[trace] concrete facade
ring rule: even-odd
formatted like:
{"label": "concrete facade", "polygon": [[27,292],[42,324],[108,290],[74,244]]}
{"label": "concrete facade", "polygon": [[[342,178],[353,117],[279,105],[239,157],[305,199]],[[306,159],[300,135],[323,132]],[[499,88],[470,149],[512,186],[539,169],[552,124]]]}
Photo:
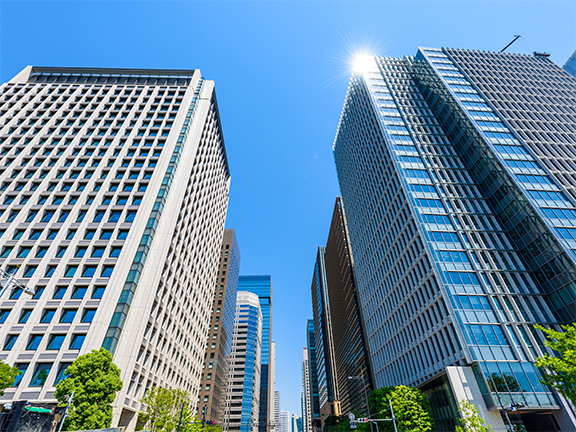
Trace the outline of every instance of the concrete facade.
{"label": "concrete facade", "polygon": [[124,386],[115,400],[113,426],[134,426],[141,396],[153,385],[184,388],[196,400],[228,200],[230,177],[213,83],[202,78],[199,70],[182,71],[28,67],[12,80],[0,87],[0,124],[2,212],[0,248],[3,252],[0,265],[23,283],[37,291],[33,298],[10,291],[2,301],[3,318],[0,333],[3,349],[0,358],[23,371],[16,386],[8,389],[0,402],[22,399],[47,403],[54,402],[54,384],[64,377],[64,370],[76,357],[103,346],[113,352]]}

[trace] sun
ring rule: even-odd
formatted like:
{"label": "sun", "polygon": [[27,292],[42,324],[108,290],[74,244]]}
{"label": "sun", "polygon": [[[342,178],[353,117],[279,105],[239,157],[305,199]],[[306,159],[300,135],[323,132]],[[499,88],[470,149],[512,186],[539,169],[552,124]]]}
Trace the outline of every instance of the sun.
{"label": "sun", "polygon": [[374,65],[374,60],[373,56],[368,55],[364,54],[358,54],[354,57],[353,66],[354,71],[359,72],[365,72],[369,69]]}

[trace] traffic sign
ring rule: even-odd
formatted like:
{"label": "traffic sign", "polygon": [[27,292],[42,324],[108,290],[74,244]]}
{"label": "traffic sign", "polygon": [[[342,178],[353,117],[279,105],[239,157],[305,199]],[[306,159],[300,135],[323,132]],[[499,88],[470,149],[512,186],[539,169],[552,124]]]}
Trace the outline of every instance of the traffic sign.
{"label": "traffic sign", "polygon": [[350,428],[352,429],[356,429],[357,427],[356,425],[356,421],[350,421]]}
{"label": "traffic sign", "polygon": [[348,416],[351,421],[354,421],[355,420],[355,416],[354,413],[350,413],[349,416]]}
{"label": "traffic sign", "polygon": [[359,423],[366,423],[368,422],[368,418],[358,418],[357,421]]}

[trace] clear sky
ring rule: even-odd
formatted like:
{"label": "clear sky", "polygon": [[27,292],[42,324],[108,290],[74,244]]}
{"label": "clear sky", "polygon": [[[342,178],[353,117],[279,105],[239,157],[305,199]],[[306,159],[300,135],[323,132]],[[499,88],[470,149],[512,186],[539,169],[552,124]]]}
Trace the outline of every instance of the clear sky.
{"label": "clear sky", "polygon": [[311,315],[310,287],[317,246],[325,245],[336,195],[339,191],[331,149],[347,87],[354,52],[400,57],[415,54],[417,46],[442,46],[499,51],[517,34],[523,36],[508,51],[530,54],[534,51],[550,52],[551,59],[562,66],[576,47],[576,2],[572,1],[457,1],[287,2],[113,1],[40,1],[0,1],[0,82],[7,81],[27,65],[200,69],[205,78],[215,81],[232,178],[227,226],[236,230],[242,257],[241,274],[271,274],[273,283],[273,338],[277,343],[276,387],[281,393],[282,409],[300,413],[300,359],[305,337],[305,322]]}

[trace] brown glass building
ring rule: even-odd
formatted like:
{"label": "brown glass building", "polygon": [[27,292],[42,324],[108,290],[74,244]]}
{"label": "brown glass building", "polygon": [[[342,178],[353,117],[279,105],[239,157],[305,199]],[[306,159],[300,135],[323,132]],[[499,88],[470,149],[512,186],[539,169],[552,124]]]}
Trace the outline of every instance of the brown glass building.
{"label": "brown glass building", "polygon": [[240,262],[240,254],[235,234],[233,229],[226,229],[224,232],[218,272],[216,280],[210,323],[206,343],[206,347],[199,391],[197,410],[198,415],[202,420],[204,407],[206,407],[205,420],[214,420],[219,424],[224,424],[224,412],[227,388],[228,370],[228,364],[231,348]]}
{"label": "brown glass building", "polygon": [[354,274],[352,253],[351,253],[345,216],[342,200],[339,196],[336,201],[332,220],[324,255],[325,271],[331,323],[333,351],[334,359],[332,363],[334,367],[333,374],[338,387],[336,393],[339,399],[341,414],[347,414],[353,412],[366,412],[364,392],[362,379],[349,379],[349,377],[363,377],[368,394],[374,387],[374,383],[363,323]]}

